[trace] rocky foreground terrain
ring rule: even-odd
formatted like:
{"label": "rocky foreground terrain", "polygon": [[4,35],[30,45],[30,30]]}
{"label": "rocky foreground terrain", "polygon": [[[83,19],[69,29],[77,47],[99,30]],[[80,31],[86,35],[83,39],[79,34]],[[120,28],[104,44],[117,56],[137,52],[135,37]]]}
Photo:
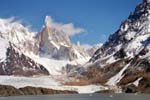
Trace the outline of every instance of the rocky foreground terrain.
{"label": "rocky foreground terrain", "polygon": [[41,95],[56,94],[75,94],[78,92],[65,90],[64,91],[58,90],[49,89],[45,88],[38,87],[37,89],[37,87],[33,87],[29,86],[28,87],[20,88],[18,89],[12,86],[4,85],[0,85],[0,96],[4,96],[2,97],[7,96],[13,96],[28,95]]}

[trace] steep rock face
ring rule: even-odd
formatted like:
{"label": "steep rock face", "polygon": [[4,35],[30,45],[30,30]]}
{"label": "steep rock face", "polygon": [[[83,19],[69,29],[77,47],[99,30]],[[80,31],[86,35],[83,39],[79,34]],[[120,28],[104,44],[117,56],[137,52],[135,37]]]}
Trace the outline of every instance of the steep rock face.
{"label": "steep rock face", "polygon": [[39,35],[40,43],[40,47],[41,51],[42,51],[48,54],[54,54],[55,52],[55,51],[59,50],[60,45],[62,45],[66,46],[66,47],[70,45],[70,42],[68,37],[65,33],[57,31],[55,28],[51,27],[50,22],[50,20],[48,16],[46,16],[45,20],[45,24],[40,34]]}
{"label": "steep rock face", "polygon": [[[136,8],[134,12],[128,17],[128,19],[123,22],[122,23],[118,31],[110,36],[108,40],[101,48],[96,51],[94,55],[91,59],[91,60],[89,61],[94,62],[100,59],[108,57],[112,57],[114,58],[116,53],[120,50],[124,50],[122,51],[126,52],[126,57],[134,57],[139,54],[140,51],[147,46],[148,46],[150,27],[150,16],[149,18],[150,10],[150,4],[145,1],[147,0],[144,0],[143,3],[139,4]],[[115,59],[119,59],[119,57],[118,57]]]}
{"label": "steep rock face", "polygon": [[[114,34],[110,35],[109,39],[103,44],[103,46],[98,49],[87,64],[83,67],[85,68],[79,68],[75,70],[81,73],[80,74],[79,78],[87,79],[88,80],[92,83],[97,83],[114,86],[122,86],[120,87],[126,86],[130,84],[135,84],[135,85],[139,90],[137,91],[141,92],[150,91],[148,90],[144,90],[147,89],[143,86],[148,86],[149,89],[149,84],[146,82],[149,82],[150,76],[149,78],[150,70],[150,19],[150,4],[149,0],[143,0],[143,2],[137,6],[134,12],[130,14],[130,15],[127,20],[123,21],[120,27]],[[145,84],[144,82],[145,79]]]}
{"label": "steep rock face", "polygon": [[15,75],[24,76],[41,75],[49,75],[48,71],[44,68],[45,67],[37,63],[33,60],[25,55],[10,42],[8,42],[8,41],[4,39],[0,39],[1,40],[0,44],[1,48],[1,53],[0,60],[1,58],[0,65],[0,75]]}
{"label": "steep rock face", "polygon": [[47,15],[45,19],[45,24],[42,30],[38,36],[39,41],[40,45],[40,54],[45,56],[49,56],[48,57],[60,60],[73,60],[79,58],[83,58],[87,56],[88,56],[84,50],[79,47],[75,45],[72,45],[70,41],[69,36],[62,31],[56,29],[55,27],[51,26],[50,19]]}
{"label": "steep rock face", "polygon": [[[45,20],[45,24],[40,33],[38,34],[35,32],[30,32],[28,28],[24,26],[19,22],[16,21],[12,18],[8,19],[0,19],[0,41],[1,39],[0,46],[3,48],[0,48],[1,52],[0,53],[1,54],[0,59],[1,63],[0,66],[2,66],[0,72],[1,75],[22,75],[27,76],[38,75],[42,74],[43,75],[48,75],[47,69],[51,69],[52,66],[53,68],[53,63],[49,62],[48,61],[56,60],[60,61],[64,60],[65,64],[66,62],[67,64],[68,60],[73,60],[88,57],[88,55],[80,45],[76,45],[71,43],[68,35],[52,26],[49,17],[47,16]],[[64,66],[62,65],[56,64],[60,68]],[[41,60],[45,58],[47,61],[43,61]]]}
{"label": "steep rock face", "polygon": [[[47,69],[49,69],[49,67],[52,67],[52,63],[51,65],[50,62],[45,62],[49,64],[41,64],[42,60],[40,59],[45,58],[51,61],[51,59],[60,60],[71,60],[87,57],[88,55],[83,49],[80,45],[74,45],[71,43],[68,35],[52,26],[50,20],[48,16],[46,16],[45,20],[45,24],[40,33],[38,34],[35,32],[30,32],[28,28],[24,26],[19,22],[15,21],[13,18],[7,19],[0,19],[0,41],[1,39],[0,45],[2,46],[0,54],[1,54],[0,59],[1,63],[0,64],[1,68],[0,69],[0,74],[3,75],[22,75],[27,76],[38,75],[42,74],[43,75],[48,75]],[[62,65],[57,66],[60,67],[64,65]],[[34,59],[39,59],[35,61]]]}

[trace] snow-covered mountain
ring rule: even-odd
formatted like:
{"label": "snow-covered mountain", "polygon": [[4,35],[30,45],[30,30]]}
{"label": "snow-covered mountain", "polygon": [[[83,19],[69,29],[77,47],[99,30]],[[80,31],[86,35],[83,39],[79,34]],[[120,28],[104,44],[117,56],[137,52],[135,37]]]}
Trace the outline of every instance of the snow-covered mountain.
{"label": "snow-covered mountain", "polygon": [[[122,22],[119,29],[115,33],[110,35],[109,39],[101,46],[97,46],[94,48],[87,50],[83,49],[79,42],[76,44],[71,43],[68,35],[62,30],[56,28],[51,25],[51,20],[47,15],[45,19],[45,23],[40,32],[36,33],[35,32],[31,32],[25,27],[21,24],[10,19],[0,19],[0,75],[14,75],[15,78],[13,78],[12,83],[6,84],[8,85],[19,86],[16,82],[16,75],[28,76],[41,75],[52,75],[50,76],[45,76],[49,79],[45,81],[51,82],[55,80],[57,84],[54,88],[54,84],[53,86],[47,86],[56,89],[70,89],[68,90],[76,89],[81,93],[88,93],[87,89],[92,93],[96,91],[103,90],[112,90],[116,92],[121,92],[119,91],[128,92],[135,92],[150,93],[150,0],[143,0],[143,2],[136,7],[134,12],[132,12],[126,20]],[[24,79],[21,84],[26,85],[30,85],[34,86],[38,85],[31,81],[34,79]],[[82,87],[70,86],[71,85],[88,85]],[[39,83],[38,86],[45,87],[42,85],[48,83]],[[101,86],[93,86],[90,84],[98,84]],[[89,59],[89,54],[92,54],[94,55]],[[24,80],[30,81],[24,84]],[[4,81],[8,81],[7,79],[3,78]],[[0,82],[5,85],[3,81]],[[93,54],[93,53],[96,49],[96,52]],[[69,85],[69,87],[64,86]],[[17,77],[17,79],[21,79]]]}
{"label": "snow-covered mountain", "polygon": [[0,75],[18,75],[25,76],[42,75],[49,75],[48,71],[47,70],[43,65],[39,64],[32,59],[23,54],[16,46],[9,41],[5,39],[0,38],[0,48],[1,46],[0,51]]}
{"label": "snow-covered mountain", "polygon": [[[110,36],[108,40],[103,46],[103,47],[98,50],[97,51],[93,57],[92,56],[91,62],[94,62],[98,60],[98,58],[103,58],[107,56],[108,58],[108,56],[116,54],[116,52],[120,50],[126,52],[126,57],[131,57],[129,58],[135,57],[146,45],[147,47],[147,42],[149,39],[150,25],[150,14],[149,16],[150,10],[150,5],[147,0],[144,0],[143,3],[138,5],[133,13],[131,13],[127,20],[123,21],[120,27],[117,31],[117,32],[111,35]],[[110,58],[118,58],[117,55],[113,57]]]}
{"label": "snow-covered mountain", "polygon": [[31,51],[35,53],[36,55],[38,52],[38,43],[36,43],[36,38],[35,40],[36,33],[34,32],[30,32],[28,28],[24,27],[23,25],[16,21],[15,20],[14,18],[10,18],[8,19],[0,19],[0,37],[6,39],[12,43],[16,45],[17,45],[18,49],[21,49],[23,51]]}
{"label": "snow-covered mountain", "polygon": [[80,74],[79,78],[88,80],[92,83],[98,83],[105,84],[111,86],[118,86],[127,87],[131,85],[131,84],[134,85],[139,92],[148,92],[150,87],[150,35],[150,0],[143,0],[143,2],[136,7],[135,11],[131,13],[127,19],[121,23],[120,27],[115,33],[110,35],[109,39],[97,50],[90,60],[85,66],[77,69],[76,71],[80,72]]}
{"label": "snow-covered mountain", "polygon": [[[41,32],[37,33],[35,32],[31,32],[28,28],[24,26],[19,22],[15,21],[13,18],[7,19],[0,19],[0,41],[1,50],[0,52],[1,56],[0,61],[1,59],[0,65],[0,69],[1,75],[21,75],[25,76],[40,75],[40,74],[45,75],[60,73],[63,67],[68,63],[78,64],[78,63],[87,61],[89,58],[89,56],[80,45],[72,44],[70,41],[69,36],[62,31],[59,30],[51,26],[50,20],[48,16],[46,16],[45,20],[45,24],[42,29]],[[80,59],[82,60],[80,61],[74,62],[74,61]]]}
{"label": "snow-covered mountain", "polygon": [[[54,27],[51,26],[50,20],[48,16],[46,16],[44,25],[42,28],[41,32],[31,32],[28,28],[24,26],[19,22],[15,21],[13,18],[7,19],[0,19],[0,76],[3,77],[0,81],[0,84],[13,86],[17,88],[18,86],[21,87],[27,86],[42,87],[49,88],[57,90],[68,90],[72,91],[72,90],[81,92],[86,94],[87,90],[92,93],[96,90],[105,89],[105,88],[101,86],[91,85],[83,87],[74,86],[74,87],[61,84],[69,80],[66,76],[66,72],[64,72],[64,69],[68,64],[76,66],[77,65],[81,65],[88,61],[90,58],[88,54],[82,47],[79,42],[77,44],[73,44],[71,43],[68,35],[64,32],[59,30]],[[28,90],[32,92],[32,89]],[[92,89],[94,88],[95,90]]]}
{"label": "snow-covered mountain", "polygon": [[66,33],[61,30],[56,29],[56,28],[52,26],[54,25],[51,25],[51,21],[49,17],[50,16],[46,16],[45,20],[45,24],[42,29],[42,30],[38,36],[39,41],[40,45],[40,54],[43,56],[47,56],[47,57],[56,59],[61,60],[73,60],[81,58],[84,58],[88,56],[88,55],[80,45],[76,45],[71,43],[69,37]]}
{"label": "snow-covered mountain", "polygon": [[39,64],[29,57],[28,57],[23,53],[26,52],[32,52],[36,54],[38,51],[38,46],[36,45],[34,35],[35,37],[35,33],[29,32],[29,30],[18,22],[16,22],[11,18],[9,19],[0,19],[0,48],[1,46],[0,52],[1,56],[0,57],[0,75],[19,75],[24,76],[41,75],[49,75],[48,71],[40,64]]}

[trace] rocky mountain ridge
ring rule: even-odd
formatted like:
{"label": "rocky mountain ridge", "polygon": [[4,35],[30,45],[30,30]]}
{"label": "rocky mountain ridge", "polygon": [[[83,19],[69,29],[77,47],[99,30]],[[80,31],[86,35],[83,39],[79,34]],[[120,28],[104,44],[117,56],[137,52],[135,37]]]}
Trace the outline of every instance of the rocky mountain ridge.
{"label": "rocky mountain ridge", "polygon": [[[1,67],[0,74],[3,75],[19,75],[23,76],[42,75],[47,75],[52,74],[47,71],[48,66],[49,67],[53,67],[49,65],[44,65],[40,63],[32,56],[31,55],[37,56],[40,60],[40,58],[45,58],[49,60],[51,59],[60,60],[66,60],[66,62],[77,59],[83,59],[87,57],[88,57],[88,55],[84,50],[82,47],[76,45],[71,43],[69,37],[66,33],[60,31],[52,27],[51,26],[49,21],[50,21],[48,16],[46,16],[45,20],[45,24],[40,33],[32,32],[21,24],[13,19],[14,18],[6,19],[0,19],[0,37],[1,43],[0,41],[1,51],[1,56],[0,69]],[[61,69],[63,65],[59,65]]]}
{"label": "rocky mountain ridge", "polygon": [[148,93],[150,89],[150,1],[148,0],[143,0],[143,2],[138,5],[135,9],[135,11],[131,13],[127,19],[121,23],[120,27],[115,33],[110,35],[108,40],[98,49],[89,61],[85,66],[80,66],[76,69],[77,68],[73,69],[75,73],[69,72],[70,76],[77,77],[81,80],[85,80],[90,82],[92,84],[98,84],[111,86],[116,87],[127,87],[127,89],[131,85],[136,86],[134,87],[138,90],[136,92]]}
{"label": "rocky mountain ridge", "polygon": [[55,59],[62,60],[73,60],[75,59],[87,57],[88,55],[81,46],[77,45],[71,43],[68,35],[62,31],[58,30],[52,26],[51,27],[50,20],[49,16],[46,16],[45,20],[45,24],[43,28],[42,29],[42,30],[38,36],[40,44],[40,54],[48,56]]}

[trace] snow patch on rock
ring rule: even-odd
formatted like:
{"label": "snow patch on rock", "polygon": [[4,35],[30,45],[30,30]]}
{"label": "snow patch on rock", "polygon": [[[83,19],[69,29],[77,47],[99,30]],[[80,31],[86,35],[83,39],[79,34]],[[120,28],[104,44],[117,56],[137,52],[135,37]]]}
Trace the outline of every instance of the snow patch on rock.
{"label": "snow patch on rock", "polygon": [[9,44],[7,40],[0,38],[0,62],[4,61],[6,58],[7,49],[9,46]]}
{"label": "snow patch on rock", "polygon": [[105,84],[112,86],[114,86],[124,77],[123,72],[128,68],[130,64],[126,64],[128,65],[124,66],[122,70],[114,76],[108,80],[109,81]]}
{"label": "snow patch on rock", "polygon": [[133,83],[137,88],[139,84],[139,82],[142,78],[143,77],[139,78],[135,81]]}

